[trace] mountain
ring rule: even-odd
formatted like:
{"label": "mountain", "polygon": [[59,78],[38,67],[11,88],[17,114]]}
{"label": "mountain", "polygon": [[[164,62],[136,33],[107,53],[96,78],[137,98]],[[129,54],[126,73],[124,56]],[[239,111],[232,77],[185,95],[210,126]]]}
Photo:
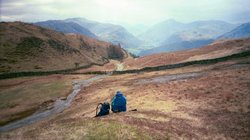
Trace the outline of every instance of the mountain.
{"label": "mountain", "polygon": [[186,50],[196,48],[198,48],[211,43],[214,41],[211,39],[201,39],[199,40],[185,41],[181,41],[167,44],[167,45],[162,46],[151,49],[141,51],[139,54],[141,56],[143,56],[153,54],[165,52],[170,52],[182,50]]}
{"label": "mountain", "polygon": [[101,40],[111,42],[115,44],[119,44],[123,47],[128,49],[137,47],[141,45],[142,43],[143,42],[130,33],[124,28],[122,26],[106,23],[102,23],[85,19],[86,18],[70,18],[63,21],[69,22],[73,22],[78,24],[83,27],[88,29],[99,37]]}
{"label": "mountain", "polygon": [[168,20],[163,22],[156,25],[150,29],[144,34],[140,36],[143,40],[151,40],[151,42],[155,47],[148,49],[142,50],[139,55],[144,55],[162,52],[167,51],[174,51],[183,50],[187,49],[200,47],[204,45],[206,45],[210,43],[217,37],[222,34],[227,32],[234,28],[236,25],[231,24],[223,21],[212,20],[206,21],[197,21],[189,23],[181,23],[174,20]]}
{"label": "mountain", "polygon": [[98,37],[90,31],[87,29],[75,23],[71,22],[66,22],[59,20],[47,20],[49,21],[38,22],[34,24],[37,25],[47,28],[49,28],[55,30],[59,32],[68,33],[75,33],[84,35],[92,38],[96,38],[97,39]]}
{"label": "mountain", "polygon": [[150,44],[155,45],[153,46],[158,46],[165,40],[173,34],[180,31],[184,28],[185,24],[178,22],[172,19],[171,20],[167,20],[163,22],[157,24],[150,28],[144,33],[138,36],[138,38],[139,38],[146,41]]}
{"label": "mountain", "polygon": [[250,22],[246,23],[245,23],[239,26],[231,31],[224,34],[218,37],[218,39],[228,39],[239,38],[243,38],[250,37]]}
{"label": "mountain", "polygon": [[67,69],[71,68],[95,65],[102,65],[109,62],[110,59],[116,59],[121,60],[128,56],[125,50],[118,46],[103,41],[99,41],[95,39],[85,36],[77,34],[65,34],[52,30],[35,25],[21,22],[0,22],[0,36],[1,34],[0,43],[0,50],[1,48],[0,57],[0,73],[10,72],[31,71],[45,71]]}
{"label": "mountain", "polygon": [[206,36],[211,39],[214,39],[220,35],[225,33],[231,30],[237,26],[237,25],[225,22],[226,21],[214,20],[209,20],[205,21],[197,21],[186,24],[185,30],[188,31],[197,32],[201,34]]}
{"label": "mountain", "polygon": [[233,29],[237,25],[232,24],[222,21],[214,20],[200,21],[196,21],[189,23],[183,23],[173,20],[167,20],[158,24],[157,24],[151,28],[143,34],[139,36],[141,39],[148,40],[152,40],[154,45],[157,46],[162,45],[162,43],[166,41],[170,37],[174,34],[181,34],[184,32],[191,32],[202,35],[207,37],[207,39],[213,39],[219,36],[220,35],[225,33]]}
{"label": "mountain", "polygon": [[138,36],[147,31],[150,26],[143,24],[123,24],[123,28],[124,26],[128,31],[129,32],[133,34],[134,36]]}

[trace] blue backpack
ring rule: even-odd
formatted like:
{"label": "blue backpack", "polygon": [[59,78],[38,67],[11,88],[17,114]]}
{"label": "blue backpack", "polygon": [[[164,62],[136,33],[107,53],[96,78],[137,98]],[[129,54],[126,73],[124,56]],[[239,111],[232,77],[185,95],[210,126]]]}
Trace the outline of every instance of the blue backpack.
{"label": "blue backpack", "polygon": [[119,112],[125,112],[126,110],[126,98],[119,90],[113,98],[112,97],[111,105],[112,109],[111,109],[114,113]]}

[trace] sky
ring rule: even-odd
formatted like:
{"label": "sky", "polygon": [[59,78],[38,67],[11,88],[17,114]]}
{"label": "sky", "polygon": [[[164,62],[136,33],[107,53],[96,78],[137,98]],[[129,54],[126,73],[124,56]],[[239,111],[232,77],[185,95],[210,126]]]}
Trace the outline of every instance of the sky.
{"label": "sky", "polygon": [[1,21],[17,21],[32,22],[55,19],[63,19],[75,17],[83,17],[92,20],[109,23],[125,25],[149,26],[168,19],[174,19],[183,22],[189,22],[197,20],[222,20],[233,23],[241,23],[250,21],[250,0],[1,0],[0,7]]}

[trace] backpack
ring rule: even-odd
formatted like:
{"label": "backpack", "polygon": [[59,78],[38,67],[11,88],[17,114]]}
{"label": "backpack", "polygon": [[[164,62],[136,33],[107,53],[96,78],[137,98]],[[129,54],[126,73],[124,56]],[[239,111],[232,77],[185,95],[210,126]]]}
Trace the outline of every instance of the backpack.
{"label": "backpack", "polygon": [[96,112],[96,117],[101,116],[108,115],[109,113],[110,108],[110,104],[107,102],[103,102],[105,103],[100,103],[97,105]]}
{"label": "backpack", "polygon": [[114,113],[118,112],[122,112],[124,111],[125,113],[126,109],[126,98],[119,90],[116,95],[112,98],[111,105],[112,109],[111,109]]}

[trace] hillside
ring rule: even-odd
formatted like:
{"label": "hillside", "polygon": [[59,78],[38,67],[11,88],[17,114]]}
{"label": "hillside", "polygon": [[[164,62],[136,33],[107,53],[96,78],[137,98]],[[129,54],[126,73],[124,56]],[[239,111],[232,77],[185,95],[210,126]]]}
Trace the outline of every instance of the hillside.
{"label": "hillside", "polygon": [[24,23],[20,22],[0,22],[0,36],[1,34],[0,43],[0,50],[1,48],[0,56],[0,72],[3,73],[9,72],[32,71],[45,71],[66,69],[94,65],[92,64],[102,65],[110,61],[108,59],[116,59],[120,60],[124,58],[127,54],[122,48],[103,41],[99,41],[82,35],[70,34],[65,35],[65,34],[31,24]]}
{"label": "hillside", "polygon": [[141,45],[143,43],[133,35],[126,30],[126,29],[121,26],[107,23],[102,23],[85,19],[86,18],[70,18],[63,21],[69,22],[73,22],[78,24],[85,28],[89,29],[89,30],[95,34],[102,40],[114,43],[115,44],[116,44],[120,43],[122,47],[126,48],[128,49],[137,47]]}
{"label": "hillside", "polygon": [[[0,80],[0,139],[101,139],[163,139],[237,139],[248,140],[250,132],[249,128],[250,124],[249,111],[250,113],[250,91],[249,86],[250,82],[250,38],[246,39],[226,40],[221,40],[202,48],[185,51],[159,54],[135,59],[125,60],[117,65],[126,69],[169,64],[174,64],[182,62],[188,63],[192,61],[206,59],[218,58],[236,53],[247,52],[247,54],[236,58],[223,60],[213,63],[195,64],[167,69],[160,69],[156,71],[142,71],[133,73],[97,75],[71,74],[58,74],[46,76],[23,77]],[[110,112],[107,116],[95,117],[96,112],[96,107],[99,103],[106,102],[110,102],[112,98],[118,90],[123,92],[127,100],[127,111],[118,113]],[[95,66],[88,70],[97,70],[94,68],[105,70],[110,69],[111,71],[118,61],[112,60],[103,67]],[[72,41],[83,36],[72,34],[67,37]],[[88,43],[98,45],[99,41],[89,39]],[[77,47],[78,41],[68,42]],[[30,26],[37,28],[36,26],[24,24]]]}
{"label": "hillside", "polygon": [[124,63],[125,69],[139,69],[145,67],[151,67],[163,65],[172,64],[190,61],[206,59],[216,58],[225,56],[241,52],[248,50],[250,50],[250,38],[245,38],[247,39],[224,40],[219,40],[213,43],[203,47],[194,49],[181,51],[166,53],[162,53],[150,55],[142,57],[135,59],[130,59],[125,61]]}
{"label": "hillside", "polygon": [[224,34],[218,37],[220,39],[228,39],[239,38],[243,38],[250,37],[250,22],[248,23],[246,23],[239,26],[231,31]]}
{"label": "hillside", "polygon": [[[248,57],[226,61],[210,65],[194,65],[186,67],[150,72],[145,72],[130,74],[114,75],[110,76],[106,75],[55,75],[35,77],[30,77],[0,80],[0,139],[19,139],[23,140],[30,139],[95,139],[144,139],[142,140],[163,139],[233,139],[248,140],[250,132],[249,128],[250,124],[250,91],[249,86],[250,82],[250,61],[248,54]],[[94,117],[96,113],[96,106],[101,102],[110,102],[117,90],[122,91],[127,100],[127,112],[113,113],[100,117]],[[58,107],[63,106],[63,110],[56,111]],[[74,99],[70,98],[75,92],[77,93]],[[69,99],[73,100],[68,105]]]}
{"label": "hillside", "polygon": [[87,36],[89,37],[98,39],[98,37],[90,31],[87,29],[75,23],[71,22],[66,22],[59,20],[47,20],[49,21],[40,22],[36,22],[35,25],[37,25],[47,28],[51,28],[49,29],[55,30],[59,32],[68,33],[75,33]]}

